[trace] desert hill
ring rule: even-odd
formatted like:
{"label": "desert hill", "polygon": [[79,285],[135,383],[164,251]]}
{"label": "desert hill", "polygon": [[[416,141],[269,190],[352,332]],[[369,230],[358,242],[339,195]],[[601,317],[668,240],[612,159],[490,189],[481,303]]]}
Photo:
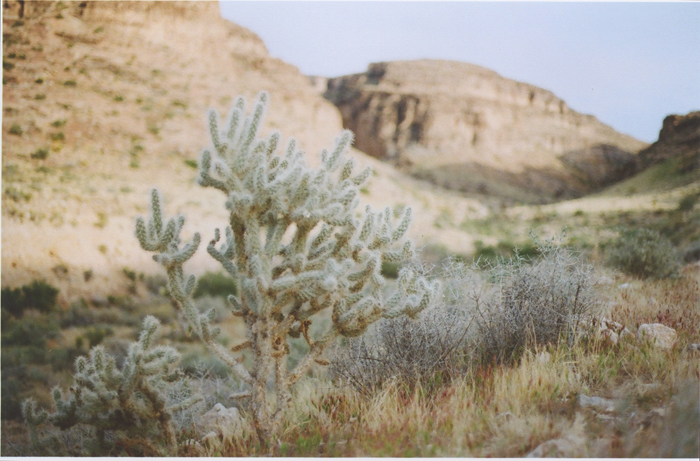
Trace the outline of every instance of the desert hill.
{"label": "desert hill", "polygon": [[[211,107],[225,114],[236,95],[245,95],[250,106],[259,90],[270,91],[271,102],[264,131],[280,130],[285,138],[296,136],[313,164],[321,148],[330,147],[343,126],[339,111],[314,90],[298,69],[270,56],[261,40],[251,31],[221,19],[217,2],[26,2],[21,19],[17,2],[9,2],[4,15],[2,177],[2,286],[17,286],[40,277],[59,287],[65,299],[124,291],[129,283],[122,270],[150,273],[160,269],[139,247],[133,235],[134,218],[145,213],[150,188],[156,186],[164,193],[168,213],[182,212],[189,218],[184,232],[202,231],[205,242],[214,228],[225,226],[224,199],[221,193],[195,185],[195,163],[200,150],[208,145],[206,110]],[[471,236],[452,228],[437,228],[432,224],[447,210],[456,222],[488,212],[478,200],[462,198],[408,178],[389,166],[355,150],[359,164],[375,166],[375,174],[361,199],[376,208],[392,205],[412,205],[418,218],[410,231],[419,243],[439,242],[456,251],[470,252]],[[219,269],[202,247],[190,270]]]}
{"label": "desert hill", "polygon": [[695,111],[685,115],[669,115],[664,119],[658,140],[639,153],[640,167],[644,169],[670,159],[677,161],[680,169],[689,172],[700,169],[700,111]]}
{"label": "desert hill", "polygon": [[345,126],[356,133],[358,148],[380,159],[390,161],[415,175],[450,189],[525,198],[534,201],[576,197],[599,189],[633,173],[636,153],[646,144],[600,123],[595,117],[578,113],[549,91],[505,78],[491,70],[467,63],[433,60],[372,63],[365,73],[328,79],[324,95],[340,108]]}

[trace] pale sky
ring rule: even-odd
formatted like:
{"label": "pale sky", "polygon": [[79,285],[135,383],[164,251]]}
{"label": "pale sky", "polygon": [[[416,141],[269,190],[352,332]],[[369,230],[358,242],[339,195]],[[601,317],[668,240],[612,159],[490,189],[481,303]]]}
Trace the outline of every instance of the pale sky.
{"label": "pale sky", "polygon": [[223,1],[221,5],[222,16],[253,31],[261,37],[272,55],[298,67],[303,74],[332,77],[365,71],[370,62],[430,58],[468,62],[492,69],[505,77],[539,86],[553,92],[576,111],[592,115],[619,131],[647,142],[656,141],[664,116],[674,113],[683,114],[700,109],[700,2],[662,3],[619,3],[441,2],[387,1],[381,2]]}

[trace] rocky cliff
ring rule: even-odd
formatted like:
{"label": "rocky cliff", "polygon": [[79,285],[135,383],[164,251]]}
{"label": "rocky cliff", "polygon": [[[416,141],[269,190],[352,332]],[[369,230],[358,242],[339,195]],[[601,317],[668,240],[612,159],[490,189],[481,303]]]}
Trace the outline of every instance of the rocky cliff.
{"label": "rocky cliff", "polygon": [[640,168],[645,168],[673,158],[678,164],[678,171],[683,172],[688,172],[700,170],[700,110],[684,115],[669,115],[664,119],[658,141],[654,143],[639,153]]}
{"label": "rocky cliff", "polygon": [[618,175],[627,171],[634,155],[646,144],[616,131],[598,121],[595,117],[575,112],[551,92],[528,84],[507,79],[488,69],[465,63],[431,60],[373,63],[365,73],[329,79],[325,96],[341,110],[344,125],[356,133],[358,148],[375,157],[392,162],[445,187],[467,191],[496,192],[504,186],[516,196],[529,195],[532,199],[574,196],[590,191],[620,179]]}
{"label": "rocky cliff", "polygon": [[[266,89],[272,97],[264,131],[280,130],[285,137],[296,136],[313,164],[320,149],[330,147],[343,126],[339,110],[319,94],[297,68],[269,55],[263,41],[250,31],[220,18],[218,2],[26,2],[20,18],[20,3],[7,0],[3,18],[2,251],[2,285],[16,286],[40,277],[60,287],[63,299],[125,292],[130,282],[121,271],[156,272],[160,269],[138,245],[133,235],[133,217],[144,214],[150,187],[157,186],[165,196],[168,213],[183,212],[189,219],[184,232],[202,231],[205,241],[213,228],[227,225],[221,193],[195,185],[196,161],[201,148],[207,147],[206,112],[211,106],[221,113],[229,110],[235,96],[242,94],[251,102],[259,90]],[[358,163],[374,165],[376,172],[362,198],[376,208],[399,204],[412,206],[422,218],[411,228],[412,236],[423,243],[434,239],[461,253],[470,251],[471,236],[450,228],[435,229],[432,224],[443,209],[450,209],[456,223],[485,209],[480,203],[434,190],[355,150]],[[219,269],[202,248],[191,262],[193,272]]]}

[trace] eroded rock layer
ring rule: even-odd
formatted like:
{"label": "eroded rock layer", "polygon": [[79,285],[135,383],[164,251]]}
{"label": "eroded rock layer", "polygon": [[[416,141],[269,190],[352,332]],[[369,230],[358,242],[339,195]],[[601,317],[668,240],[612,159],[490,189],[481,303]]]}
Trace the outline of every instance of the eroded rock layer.
{"label": "eroded rock layer", "polygon": [[525,189],[532,197],[549,198],[580,195],[620,179],[629,171],[634,155],[647,144],[616,131],[593,117],[575,112],[551,92],[528,84],[507,79],[490,70],[467,63],[432,60],[373,63],[365,73],[329,79],[325,96],[341,110],[344,125],[356,133],[356,147],[371,155],[392,162],[448,188],[464,190],[497,189],[504,177],[516,190]]}

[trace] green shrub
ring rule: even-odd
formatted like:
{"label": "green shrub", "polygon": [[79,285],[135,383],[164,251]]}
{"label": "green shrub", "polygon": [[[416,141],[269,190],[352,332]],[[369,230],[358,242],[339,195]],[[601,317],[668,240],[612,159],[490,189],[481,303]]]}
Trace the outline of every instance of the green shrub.
{"label": "green shrub", "polygon": [[10,134],[20,136],[22,135],[23,131],[20,125],[16,124],[12,124],[9,130],[9,132]]}
{"label": "green shrub", "polygon": [[42,280],[35,280],[31,284],[22,286],[21,288],[11,288],[7,287],[2,289],[2,308],[6,310],[16,317],[21,317],[25,309],[29,308],[33,308],[43,312],[49,312],[55,307],[57,297],[59,290],[51,285]]}
{"label": "green shrub", "polygon": [[45,349],[46,345],[48,339],[54,339],[60,337],[60,330],[58,324],[50,319],[29,317],[31,318],[14,319],[2,325],[2,343],[3,349],[2,354],[3,360],[5,357],[5,346],[18,346],[31,347]]}
{"label": "green shrub", "polygon": [[46,95],[44,94],[36,94],[34,98],[36,100],[44,100],[46,99]]}
{"label": "green shrub", "polygon": [[64,141],[65,139],[65,134],[62,132],[57,132],[59,133],[54,133],[50,135],[50,139],[53,141]]}
{"label": "green shrub", "polygon": [[77,82],[74,80],[68,80],[63,82],[63,85],[69,87],[75,87],[77,86]]}
{"label": "green shrub", "polygon": [[107,337],[113,335],[113,330],[111,327],[103,325],[99,325],[97,326],[92,326],[87,329],[83,336],[88,342],[90,349],[100,344]]}
{"label": "green shrub", "polygon": [[474,261],[478,263],[480,267],[487,267],[491,265],[496,264],[500,261],[514,258],[516,255],[526,260],[530,260],[535,258],[539,255],[539,251],[536,245],[532,243],[528,243],[518,246],[509,241],[499,241],[496,246],[488,245],[484,245],[482,241],[475,241],[475,252],[473,256]]}
{"label": "green shrub", "polygon": [[700,199],[700,194],[690,194],[681,199],[679,203],[678,210],[682,212],[689,211],[693,209]]}
{"label": "green shrub", "polygon": [[137,281],[136,280],[137,275],[135,271],[128,269],[130,268],[124,267],[123,270],[123,272],[128,279],[133,282]]}
{"label": "green shrub", "polygon": [[3,68],[5,71],[9,71],[13,69],[15,65],[11,62],[3,60]]}
{"label": "green shrub", "polygon": [[207,272],[198,279],[197,287],[194,293],[194,298],[198,298],[205,296],[221,297],[225,298],[231,295],[236,295],[237,291],[236,287],[235,280],[222,272]]}
{"label": "green shrub", "polygon": [[644,279],[649,278],[666,278],[676,276],[680,267],[679,256],[671,242],[656,231],[649,229],[642,228],[624,231],[617,239],[606,244],[604,249],[606,256],[607,263],[611,266],[633,276]]}
{"label": "green shrub", "polygon": [[185,165],[186,165],[189,167],[196,169],[198,168],[197,162],[196,160],[188,159],[184,161]]}
{"label": "green shrub", "polygon": [[32,159],[46,160],[49,156],[49,152],[47,148],[40,148],[30,155]]}

